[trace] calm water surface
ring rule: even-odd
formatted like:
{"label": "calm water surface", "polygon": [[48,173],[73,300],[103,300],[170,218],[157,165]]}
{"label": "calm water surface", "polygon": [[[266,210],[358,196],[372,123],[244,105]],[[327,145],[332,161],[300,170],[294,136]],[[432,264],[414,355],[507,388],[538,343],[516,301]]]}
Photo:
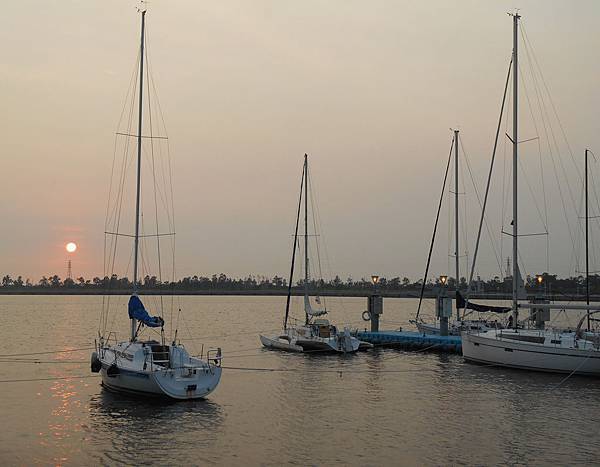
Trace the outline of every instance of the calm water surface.
{"label": "calm water surface", "polygon": [[[2,465],[104,465],[127,464],[186,465],[333,465],[552,464],[565,465],[598,463],[600,456],[600,379],[573,377],[562,383],[564,376],[537,374],[465,364],[460,356],[382,349],[349,356],[298,355],[262,350],[258,338],[258,332],[272,332],[281,326],[283,297],[184,297],[176,300],[185,312],[178,326],[182,341],[191,334],[198,339],[184,341],[190,351],[199,353],[203,346],[222,346],[225,366],[256,370],[225,369],[219,388],[205,401],[162,403],[126,398],[104,391],[89,369],[89,350],[7,358],[9,354],[88,348],[97,334],[101,297],[0,297],[0,376],[2,429],[0,433],[0,461]],[[359,315],[366,307],[366,299],[330,299],[331,321],[364,327]],[[382,328],[406,327],[416,305],[412,299],[386,299]],[[128,327],[125,308],[115,318],[114,328],[124,337]],[[10,382],[6,380],[49,378],[42,381]],[[266,368],[287,371],[257,371]]]}

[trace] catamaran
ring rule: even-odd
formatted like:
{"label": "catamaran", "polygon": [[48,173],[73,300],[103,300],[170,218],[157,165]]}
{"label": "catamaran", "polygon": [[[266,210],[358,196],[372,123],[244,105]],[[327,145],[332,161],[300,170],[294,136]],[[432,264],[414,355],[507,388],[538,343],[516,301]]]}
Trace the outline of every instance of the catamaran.
{"label": "catamaran", "polygon": [[[334,352],[345,353],[356,352],[361,345],[360,341],[352,335],[347,327],[342,331],[322,317],[328,313],[325,307],[314,309],[311,303],[310,290],[309,256],[308,251],[309,246],[308,215],[308,192],[309,188],[308,155],[305,154],[301,182],[301,186],[297,214],[290,273],[283,328],[282,332],[274,336],[259,335],[261,342],[266,348],[295,352]],[[298,243],[298,231],[303,197],[304,201],[304,294],[303,300],[305,319],[303,324],[291,325],[289,318],[296,253]],[[320,297],[316,297],[317,306],[321,303]]]}
{"label": "catamaran", "polygon": [[[590,324],[599,321],[594,316],[600,312],[600,306],[589,304],[589,284],[587,289],[587,303],[583,305],[538,303],[521,303],[519,294],[518,241],[519,236],[518,223],[517,172],[519,167],[518,150],[518,70],[518,39],[520,15],[516,13],[511,15],[513,19],[513,42],[512,65],[513,89],[513,133],[511,138],[513,151],[512,163],[512,187],[513,191],[512,208],[512,263],[513,267],[512,308],[512,329],[492,330],[483,332],[463,331],[462,336],[462,347],[464,358],[468,361],[515,368],[541,371],[600,376],[600,332],[590,329]],[[565,310],[583,310],[587,313],[580,319],[574,332],[549,329],[521,329],[518,318],[520,309],[534,309],[538,312],[554,309]],[[586,246],[588,232],[587,221],[587,150],[586,152]],[[588,252],[586,247],[586,282],[588,285]],[[587,319],[587,330],[582,326]]]}
{"label": "catamaran", "polygon": [[[119,137],[137,139],[137,154],[134,235],[119,232],[120,212],[123,207],[123,181],[127,165],[128,149],[126,150],[117,198],[118,212],[113,223],[114,231],[104,233],[112,238],[106,252],[110,257],[107,263],[114,264],[114,253],[117,249],[117,239],[123,236],[133,238],[133,289],[127,305],[130,322],[130,338],[120,342],[114,333],[107,328],[108,318],[108,305],[103,310],[101,321],[104,325],[91,358],[91,371],[101,374],[103,386],[108,390],[145,396],[165,396],[172,399],[190,399],[203,398],[216,389],[221,377],[221,349],[208,350],[202,357],[193,357],[177,339],[176,329],[171,342],[167,341],[164,329],[165,321],[162,316],[150,316],[140,296],[140,269],[147,266],[149,251],[142,252],[140,241],[150,237],[157,241],[159,265],[161,254],[159,239],[163,235],[174,235],[173,231],[166,234],[157,232],[153,235],[143,234],[143,206],[141,202],[141,183],[142,161],[152,166],[155,177],[149,185],[154,185],[154,205],[148,210],[149,218],[158,208],[157,198],[166,196],[164,191],[157,191],[157,179],[161,176],[154,171],[155,157],[154,146],[150,147],[149,158],[142,150],[142,138],[162,138],[162,136],[154,136],[151,128],[148,135],[144,135],[143,116],[144,102],[145,24],[146,10],[141,8],[141,36],[139,54],[138,84],[134,83],[131,100],[132,109],[136,86],[139,87],[137,134],[118,133]],[[156,338],[141,338],[144,330],[158,330]],[[111,298],[109,294],[103,302],[107,305]],[[160,228],[157,214],[156,229]],[[128,119],[131,125],[133,111]],[[168,224],[172,227],[172,216]]]}

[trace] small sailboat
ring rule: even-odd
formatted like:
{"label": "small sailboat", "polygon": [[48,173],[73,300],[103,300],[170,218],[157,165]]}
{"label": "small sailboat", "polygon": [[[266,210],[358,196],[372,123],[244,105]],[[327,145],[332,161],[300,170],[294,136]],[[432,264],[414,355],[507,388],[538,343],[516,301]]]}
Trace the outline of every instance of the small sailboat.
{"label": "small sailboat", "polygon": [[[356,352],[362,344],[356,337],[352,336],[348,327],[341,331],[322,316],[328,313],[325,307],[321,309],[312,306],[309,288],[310,282],[308,228],[308,192],[309,188],[308,155],[305,154],[301,182],[301,187],[297,215],[293,249],[284,320],[282,332],[274,336],[259,335],[261,342],[266,348],[295,352],[330,352],[347,353]],[[304,201],[304,294],[303,302],[305,319],[303,324],[297,325],[290,325],[290,307],[296,255],[296,251],[298,244],[298,231],[303,197]],[[320,297],[315,297],[316,304],[320,305]]]}
{"label": "small sailboat", "polygon": [[[142,232],[143,224],[141,198],[142,138],[153,138],[144,134],[143,120],[145,20],[146,10],[141,9],[141,39],[139,59],[139,98],[137,135],[117,133],[127,138],[134,137],[137,141],[137,151],[135,213],[135,231],[134,235],[119,232],[119,220],[115,224],[115,232],[104,232],[115,239],[121,236],[133,237],[133,290],[128,302],[128,312],[131,328],[130,339],[120,342],[113,332],[105,329],[100,335],[91,358],[91,371],[101,374],[103,386],[109,390],[145,396],[163,396],[173,399],[192,399],[203,398],[216,389],[221,377],[221,349],[210,350],[202,357],[195,357],[189,354],[185,347],[178,341],[176,330],[171,342],[167,342],[164,330],[165,321],[162,316],[150,316],[140,296],[140,269],[147,266],[149,251],[142,255],[140,241],[150,237],[157,239],[166,234],[147,235]],[[145,330],[156,330],[160,340],[140,337]],[[120,192],[118,213],[122,208],[123,194]],[[103,317],[101,321],[107,322],[107,312],[103,309]],[[152,153],[150,164],[154,164],[154,153]],[[113,245],[116,251],[116,239],[109,245]],[[129,166],[126,157],[123,167]],[[161,254],[159,243],[158,252],[159,259]],[[158,230],[158,218],[155,224]],[[114,262],[114,256],[110,261]],[[156,189],[156,178],[154,184]]]}
{"label": "small sailboat", "polygon": [[[589,304],[589,286],[587,290],[587,303],[583,305],[539,303],[522,303],[519,292],[518,243],[519,234],[518,227],[517,180],[518,160],[518,127],[517,123],[518,109],[518,51],[519,13],[514,13],[513,18],[513,54],[512,58],[513,90],[513,133],[511,139],[513,147],[513,187],[512,238],[513,278],[512,316],[510,329],[483,331],[463,331],[462,336],[462,344],[463,356],[467,361],[514,368],[540,371],[600,376],[600,332],[591,330],[591,323],[599,321],[591,316],[600,313],[600,306]],[[586,314],[580,319],[574,332],[549,329],[525,329],[521,327],[518,317],[520,308],[534,310],[538,313],[552,309],[565,310],[585,310]],[[588,283],[587,221],[588,217],[587,206],[587,150],[586,153],[586,283]],[[587,329],[583,330],[583,323],[587,319]]]}

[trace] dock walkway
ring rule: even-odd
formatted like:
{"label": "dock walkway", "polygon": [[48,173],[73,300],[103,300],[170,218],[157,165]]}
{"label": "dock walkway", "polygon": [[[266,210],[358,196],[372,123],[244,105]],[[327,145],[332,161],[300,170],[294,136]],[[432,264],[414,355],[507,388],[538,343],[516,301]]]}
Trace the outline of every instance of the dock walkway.
{"label": "dock walkway", "polygon": [[425,334],[413,331],[380,331],[376,332],[364,331],[358,331],[357,336],[360,340],[371,343],[376,346],[380,346],[404,348],[414,350],[427,350],[443,352],[458,353],[462,353],[462,341],[460,336],[443,336],[431,334]]}

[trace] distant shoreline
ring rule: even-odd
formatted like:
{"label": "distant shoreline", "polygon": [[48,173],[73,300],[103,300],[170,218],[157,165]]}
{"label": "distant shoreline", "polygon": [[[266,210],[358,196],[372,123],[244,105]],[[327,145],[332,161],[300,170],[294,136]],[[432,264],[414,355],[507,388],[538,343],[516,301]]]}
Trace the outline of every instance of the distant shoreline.
{"label": "distant shoreline", "polygon": [[[29,287],[18,288],[0,287],[0,296],[32,296],[36,295],[57,296],[91,296],[114,295],[130,295],[132,290],[124,289],[116,289],[108,291],[91,288],[73,288]],[[264,296],[283,297],[287,295],[287,291],[280,290],[172,290],[148,289],[150,290],[140,290],[139,295],[214,296]],[[373,294],[373,290],[319,290],[318,295],[324,297],[344,297],[351,298],[356,297],[365,298]],[[387,298],[419,298],[419,291],[392,291],[378,290],[377,294]],[[472,293],[471,298],[477,300],[512,300],[511,294],[505,293]],[[585,301],[585,296],[566,297],[560,294],[545,297],[552,301]],[[424,292],[424,298],[429,299],[436,298],[437,292],[429,290]],[[304,294],[303,290],[292,290],[292,296],[300,296]],[[594,295],[590,297],[592,302],[600,302],[600,296]],[[450,290],[447,295],[453,296],[454,292]],[[534,299],[534,295],[529,295],[528,300]]]}
{"label": "distant shoreline", "polygon": [[[173,290],[150,289],[138,291],[140,295],[157,295],[224,296],[274,296],[283,297],[287,296],[287,291],[280,290]],[[48,287],[42,288],[17,288],[13,289],[0,287],[0,295],[96,295],[100,296],[105,295],[131,295],[131,289],[114,289],[109,291],[93,289],[65,288],[52,288]],[[373,293],[372,291],[358,290],[354,291],[350,290],[320,290],[317,295],[324,297],[361,297],[365,298]],[[378,291],[378,294],[385,297],[402,298],[418,298],[419,292],[391,291]],[[301,290],[292,290],[292,296],[303,296],[304,292]],[[435,294],[426,291],[425,298],[434,298]]]}

